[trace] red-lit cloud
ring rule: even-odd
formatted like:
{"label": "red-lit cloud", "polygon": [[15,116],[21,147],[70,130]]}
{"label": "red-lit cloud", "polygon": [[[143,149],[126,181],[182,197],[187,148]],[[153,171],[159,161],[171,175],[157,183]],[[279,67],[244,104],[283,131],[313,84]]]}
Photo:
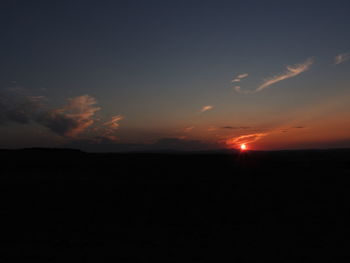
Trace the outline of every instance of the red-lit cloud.
{"label": "red-lit cloud", "polygon": [[248,77],[248,73],[243,73],[245,74],[241,74],[236,77],[231,81],[232,83],[239,82],[243,79],[247,77]]}
{"label": "red-lit cloud", "polygon": [[242,144],[247,144],[252,143],[258,140],[267,135],[267,133],[253,133],[255,134],[251,134],[243,135],[227,139],[225,144],[231,148],[237,148]]}
{"label": "red-lit cloud", "polygon": [[214,107],[210,105],[206,105],[208,106],[203,106],[201,110],[199,111],[202,112],[203,112],[213,109]]}
{"label": "red-lit cloud", "polygon": [[74,137],[86,130],[90,126],[95,122],[92,118],[96,111],[100,110],[100,108],[95,106],[96,102],[95,98],[88,95],[84,95],[73,98],[68,99],[68,103],[62,107],[44,112],[38,119],[39,122],[57,134],[69,137]]}
{"label": "red-lit cloud", "polygon": [[313,63],[313,59],[309,59],[304,62],[293,66],[287,66],[287,70],[283,73],[281,74],[265,80],[254,92],[258,92],[276,83],[286,79],[294,77],[306,71],[310,68]]}
{"label": "red-lit cloud", "polygon": [[114,135],[115,129],[116,131],[119,127],[120,126],[119,121],[123,120],[125,118],[121,115],[116,115],[112,117],[111,120],[104,123],[105,128],[103,132],[102,137],[107,138],[113,141],[115,141],[119,139]]}
{"label": "red-lit cloud", "polygon": [[[283,80],[285,80],[296,76],[306,71],[310,68],[314,61],[310,58],[305,61],[305,62],[291,66],[287,66],[287,70],[283,73],[264,80],[260,86],[254,90],[252,91],[246,91],[242,90],[240,86],[237,86],[233,87],[237,93],[244,93],[246,94],[259,92]],[[235,82],[239,82],[237,81],[232,81]]]}
{"label": "red-lit cloud", "polygon": [[349,60],[350,58],[350,53],[343,53],[341,54],[337,54],[339,55],[335,56],[334,60],[334,64],[337,65],[345,62]]}

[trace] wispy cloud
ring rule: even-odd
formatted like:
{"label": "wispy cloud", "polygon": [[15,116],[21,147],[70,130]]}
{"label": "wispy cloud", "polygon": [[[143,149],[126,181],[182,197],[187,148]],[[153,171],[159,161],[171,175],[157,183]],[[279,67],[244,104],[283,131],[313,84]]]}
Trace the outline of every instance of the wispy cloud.
{"label": "wispy cloud", "polygon": [[193,130],[195,127],[196,126],[188,126],[190,127],[186,127],[184,130],[185,132],[189,132]]}
{"label": "wispy cloud", "polygon": [[212,105],[206,105],[208,106],[203,106],[200,111],[201,113],[202,111],[202,113],[206,111],[211,110],[214,108]]}
{"label": "wispy cloud", "polygon": [[234,147],[237,148],[242,144],[247,144],[252,143],[258,140],[267,135],[269,134],[265,133],[253,133],[255,134],[250,134],[238,136],[233,138],[230,138],[226,140],[226,144],[230,147]]}
{"label": "wispy cloud", "polygon": [[119,127],[120,126],[119,121],[123,120],[124,118],[124,116],[120,115],[114,115],[116,116],[112,116],[112,118],[108,121],[102,124],[106,127],[105,128],[102,135],[103,138],[106,138],[112,141],[117,141],[118,139],[115,135],[115,129],[116,131]]}
{"label": "wispy cloud", "polygon": [[112,117],[110,121],[104,123],[104,126],[106,126],[113,129],[117,129],[120,125],[118,122],[123,119],[125,118],[121,115],[116,115]]}
{"label": "wispy cloud", "polygon": [[284,133],[291,131],[291,130],[300,129],[304,129],[307,127],[303,126],[293,126],[295,127],[290,127],[284,128],[280,131]]}
{"label": "wispy cloud", "polygon": [[335,56],[334,60],[334,64],[337,65],[345,62],[349,60],[350,58],[350,53],[343,53],[341,54],[337,54],[339,55]]}
{"label": "wispy cloud", "polygon": [[208,133],[209,132],[213,132],[218,130],[218,128],[214,126],[211,126],[207,128]]}
{"label": "wispy cloud", "polygon": [[246,94],[250,94],[255,92],[257,91],[244,90],[239,86],[234,86],[233,89],[238,93]]}
{"label": "wispy cloud", "polygon": [[47,100],[48,99],[44,96],[30,96],[26,97],[29,98],[27,99],[35,103],[45,101],[43,100]]}
{"label": "wispy cloud", "polygon": [[313,59],[309,58],[305,62],[291,66],[287,66],[287,70],[283,73],[270,78],[263,81],[263,83],[254,91],[257,92],[261,91],[274,84],[283,80],[291,78],[296,76],[306,71],[310,68],[313,63]]}
{"label": "wispy cloud", "polygon": [[251,127],[247,126],[224,126],[220,128],[223,129],[232,129],[230,130],[235,129],[251,129]]}
{"label": "wispy cloud", "polygon": [[232,83],[237,82],[239,82],[243,79],[247,77],[248,77],[249,74],[248,73],[245,73],[241,74],[236,77],[231,81]]}
{"label": "wispy cloud", "polygon": [[239,86],[234,86],[233,89],[237,92],[242,92],[241,87]]}
{"label": "wispy cloud", "polygon": [[[272,85],[284,80],[294,77],[306,71],[310,68],[313,63],[313,59],[309,58],[305,62],[291,66],[287,66],[286,71],[283,73],[270,78],[266,79],[254,90],[244,90],[239,86],[234,86],[233,89],[238,93],[249,94],[259,92],[267,88]],[[240,78],[237,77],[236,79],[231,82],[239,82]],[[239,76],[244,76],[249,74],[243,74]]]}

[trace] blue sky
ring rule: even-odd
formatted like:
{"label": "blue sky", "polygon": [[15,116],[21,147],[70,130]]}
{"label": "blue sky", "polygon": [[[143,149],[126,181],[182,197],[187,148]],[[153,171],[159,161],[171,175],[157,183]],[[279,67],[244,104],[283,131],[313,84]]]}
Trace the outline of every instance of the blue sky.
{"label": "blue sky", "polygon": [[[20,91],[22,97],[43,97],[46,111],[62,109],[69,99],[87,95],[94,99],[100,109],[89,116],[94,122],[76,136],[68,136],[53,131],[35,118],[27,123],[19,123],[8,118],[0,128],[0,147],[17,147],[42,144],[49,146],[80,140],[93,140],[104,135],[96,131],[114,116],[123,116],[113,132],[114,143],[142,143],[156,141],[167,137],[210,142],[216,142],[254,132],[258,129],[270,131],[288,120],[301,109],[332,101],[334,97],[345,97],[349,88],[349,63],[347,57],[350,50],[349,18],[350,3],[346,1],[130,1],[15,1],[5,0],[1,9],[3,39],[0,65],[1,71],[0,87],[5,93],[15,90]],[[308,68],[294,76],[280,81],[258,92],[246,92],[256,90],[265,80],[286,74],[287,68],[304,63],[309,60],[313,62]],[[207,134],[207,130],[219,130],[223,126],[252,126],[252,131],[231,131],[232,134],[213,133]],[[330,136],[325,129],[323,141],[331,145],[335,139],[345,140],[344,135]],[[269,147],[268,140],[258,148],[286,148],[288,137],[280,145]],[[238,83],[231,83],[234,78],[245,73],[249,75]],[[294,147],[302,147],[307,139],[300,135],[292,135],[303,139]],[[343,55],[344,61],[335,65],[336,55]],[[208,105],[214,106],[211,110],[200,113],[201,108]],[[348,129],[347,123],[339,121],[339,129]],[[350,109],[345,106],[338,115],[342,116]],[[192,131],[183,133],[184,128],[193,127]],[[239,84],[241,92],[234,91]]]}

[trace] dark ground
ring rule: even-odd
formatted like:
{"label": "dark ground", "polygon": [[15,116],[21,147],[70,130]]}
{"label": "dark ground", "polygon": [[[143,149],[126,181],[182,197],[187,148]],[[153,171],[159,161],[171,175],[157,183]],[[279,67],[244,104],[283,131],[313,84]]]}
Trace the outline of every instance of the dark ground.
{"label": "dark ground", "polygon": [[1,204],[0,208],[1,226],[0,240],[5,252],[0,255],[0,262],[218,262],[222,261],[237,262],[350,262],[345,238],[349,236],[350,180],[350,150],[301,151],[232,153],[162,154],[141,153],[127,154],[89,154],[72,150],[31,149],[14,151],[0,150],[1,166]]}

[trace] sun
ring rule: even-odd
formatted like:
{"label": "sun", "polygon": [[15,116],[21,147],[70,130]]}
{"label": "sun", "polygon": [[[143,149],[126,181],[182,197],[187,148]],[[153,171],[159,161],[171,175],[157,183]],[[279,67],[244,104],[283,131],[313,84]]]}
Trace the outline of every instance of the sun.
{"label": "sun", "polygon": [[241,151],[243,151],[247,150],[247,148],[246,144],[241,144],[240,147]]}

